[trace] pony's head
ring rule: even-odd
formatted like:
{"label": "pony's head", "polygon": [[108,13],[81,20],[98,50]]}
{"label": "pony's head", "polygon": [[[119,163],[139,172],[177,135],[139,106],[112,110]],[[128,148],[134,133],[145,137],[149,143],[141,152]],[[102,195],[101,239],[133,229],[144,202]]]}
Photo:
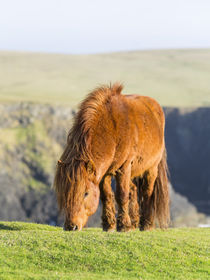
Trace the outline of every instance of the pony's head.
{"label": "pony's head", "polygon": [[55,180],[55,188],[57,193],[57,197],[59,208],[65,212],[65,217],[64,230],[81,230],[86,224],[88,220],[89,216],[93,215],[96,211],[98,206],[100,193],[98,184],[95,182],[95,178],[94,171],[90,169],[90,165],[85,164],[79,161],[74,162],[74,166],[70,165],[69,169],[69,165],[59,161],[58,163],[56,175]]}

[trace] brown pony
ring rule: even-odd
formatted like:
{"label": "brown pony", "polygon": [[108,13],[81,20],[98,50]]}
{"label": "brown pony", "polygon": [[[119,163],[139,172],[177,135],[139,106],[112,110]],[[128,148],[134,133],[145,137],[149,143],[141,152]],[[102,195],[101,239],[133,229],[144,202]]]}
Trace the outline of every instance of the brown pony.
{"label": "brown pony", "polygon": [[[167,171],[166,155],[164,139],[164,129],[165,123],[164,114],[159,104],[151,98],[137,95],[121,95],[122,85],[115,84],[111,86],[103,86],[92,91],[81,104],[73,125],[68,135],[66,147],[58,163],[54,183],[59,208],[65,212],[65,230],[81,230],[87,222],[89,216],[97,210],[100,196],[103,205],[102,216],[103,230],[108,231],[113,230],[117,227],[117,231],[126,231],[139,226],[141,230],[153,229],[156,217],[160,227],[167,227],[169,220],[169,201]],[[116,178],[116,192],[114,196],[111,186],[111,176]],[[115,197],[118,207],[118,213],[116,222]]]}

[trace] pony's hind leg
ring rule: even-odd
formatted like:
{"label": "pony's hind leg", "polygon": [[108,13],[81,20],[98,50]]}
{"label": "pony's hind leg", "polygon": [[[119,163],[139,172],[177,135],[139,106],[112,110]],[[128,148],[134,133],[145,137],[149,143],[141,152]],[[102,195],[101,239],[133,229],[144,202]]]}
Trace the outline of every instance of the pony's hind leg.
{"label": "pony's hind leg", "polygon": [[140,218],[139,211],[138,195],[137,191],[137,187],[131,180],[130,185],[129,202],[129,214],[131,221],[132,228],[134,229],[139,227]]}
{"label": "pony's hind leg", "polygon": [[140,230],[150,230],[155,227],[154,226],[155,216],[155,205],[154,184],[157,177],[157,166],[155,166],[147,171],[144,175],[144,176],[141,187],[140,186],[141,205]]}
{"label": "pony's hind leg", "polygon": [[104,178],[103,179],[100,184],[100,196],[102,203],[102,222],[103,230],[106,231],[113,231],[116,227],[116,221],[115,212],[116,214],[115,205],[115,201],[114,194],[111,187],[111,175],[110,177],[109,175]]}
{"label": "pony's hind leg", "polygon": [[130,182],[130,177],[131,169],[130,164],[125,163],[116,173],[116,199],[118,206],[117,228],[118,231],[127,231],[131,230],[131,222],[129,214],[129,202]]}

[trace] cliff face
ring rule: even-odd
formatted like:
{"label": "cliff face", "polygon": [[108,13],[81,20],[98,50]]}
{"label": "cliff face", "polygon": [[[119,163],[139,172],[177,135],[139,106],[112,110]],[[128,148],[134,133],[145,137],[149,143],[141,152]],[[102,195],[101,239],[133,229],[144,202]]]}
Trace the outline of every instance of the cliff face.
{"label": "cliff face", "polygon": [[71,109],[60,107],[54,107],[46,105],[34,105],[25,103],[21,103],[16,105],[0,105],[0,112],[1,116],[0,123],[0,203],[1,207],[0,212],[0,220],[32,220],[38,222],[57,222],[57,211],[55,197],[51,187],[53,180],[55,167],[57,160],[61,153],[64,145],[67,132],[71,125],[72,113]]}
{"label": "cliff face", "polygon": [[[54,194],[51,188],[56,163],[64,147],[67,133],[71,126],[74,112],[70,108],[26,103],[20,103],[15,105],[4,104],[0,105],[0,199],[0,220],[20,220],[59,224],[56,202]],[[171,182],[176,192],[187,197],[197,208],[201,212],[210,214],[210,181],[209,176],[210,142],[208,138],[210,134],[210,109],[206,108],[193,110],[173,109],[166,108],[166,142],[168,154],[168,160],[171,176]],[[194,207],[189,204],[187,200],[179,199],[179,202],[174,204],[173,209],[183,208],[192,210],[194,216],[197,213]],[[99,221],[99,210],[96,216],[91,220],[95,223]],[[173,204],[180,196],[175,195],[172,191]],[[183,211],[178,210],[174,212],[184,215]],[[196,224],[200,218],[196,218]],[[173,218],[175,220],[178,214]]]}
{"label": "cliff face", "polygon": [[186,109],[171,109],[165,109],[166,119],[166,143],[168,155],[168,163],[171,176],[171,181],[173,186],[177,192],[187,197],[196,207],[199,211],[210,215],[210,178],[209,174],[210,166],[210,108]]}

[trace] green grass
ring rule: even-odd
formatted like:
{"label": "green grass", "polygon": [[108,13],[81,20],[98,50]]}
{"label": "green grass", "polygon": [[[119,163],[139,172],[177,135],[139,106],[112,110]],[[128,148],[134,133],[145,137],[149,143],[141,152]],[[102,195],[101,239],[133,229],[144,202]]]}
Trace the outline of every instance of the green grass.
{"label": "green grass", "polygon": [[87,93],[99,84],[117,81],[122,81],[125,85],[125,92],[130,93],[136,93],[153,97],[159,101],[161,105],[168,106],[189,107],[206,106],[210,106],[210,84],[209,80],[210,66],[210,49],[194,49],[190,50],[173,50],[124,52],[108,54],[86,55],[73,55],[5,52],[0,51],[0,102],[8,102],[27,101],[65,105],[75,107]]}
{"label": "green grass", "polygon": [[99,229],[85,229],[81,232],[64,232],[61,228],[43,225],[14,222],[0,222],[0,279],[156,279],[181,279],[185,280],[196,279],[209,279],[209,273],[210,263],[209,261],[210,229],[170,229],[166,231],[157,230],[150,232],[141,232],[137,231],[128,233],[106,233]]}

